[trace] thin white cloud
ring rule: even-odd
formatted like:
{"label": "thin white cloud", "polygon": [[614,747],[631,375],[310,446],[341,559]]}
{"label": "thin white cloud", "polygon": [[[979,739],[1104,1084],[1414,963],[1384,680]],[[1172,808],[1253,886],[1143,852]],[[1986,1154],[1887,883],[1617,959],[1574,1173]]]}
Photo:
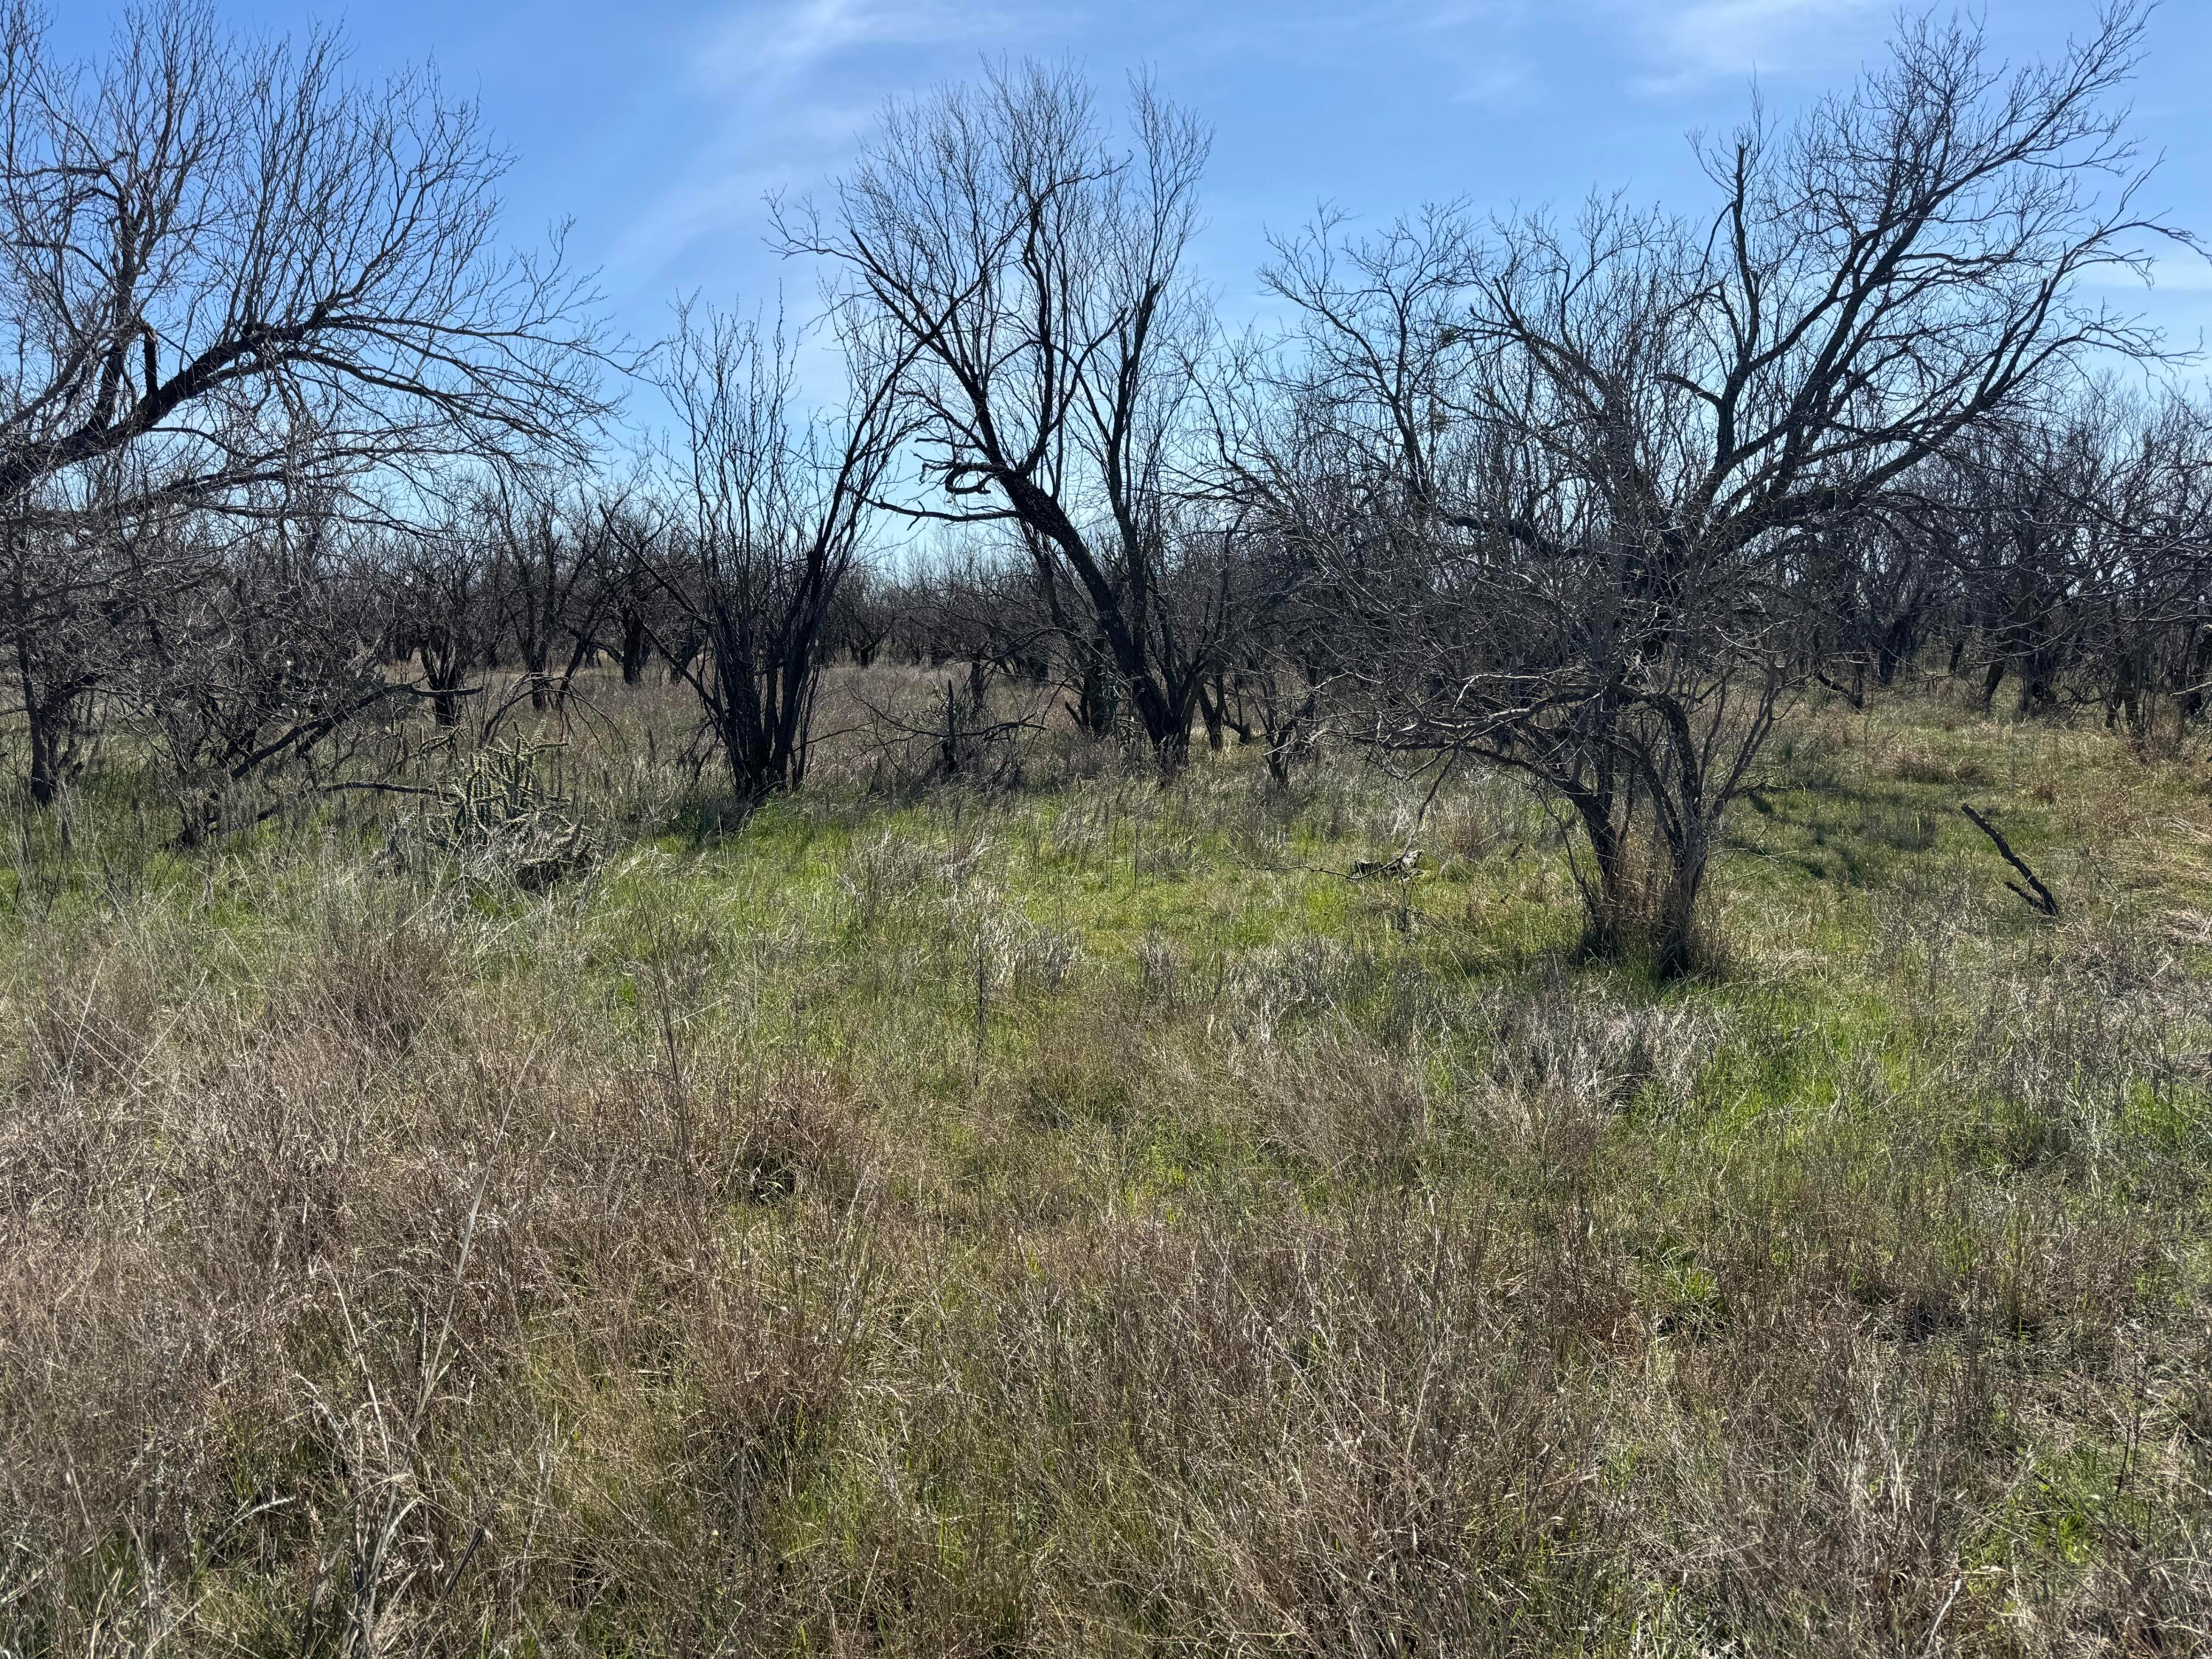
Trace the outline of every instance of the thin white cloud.
{"label": "thin white cloud", "polygon": [[1712,79],[1816,69],[1857,58],[1889,14],[1886,0],[1659,0],[1632,7],[1646,33],[1653,69],[1639,83],[1646,90],[1673,91]]}
{"label": "thin white cloud", "polygon": [[702,137],[634,212],[611,252],[611,264],[623,280],[650,287],[702,246],[765,228],[762,198],[774,188],[804,186],[835,168],[852,150],[887,94],[915,84],[919,70],[952,70],[1005,34],[1006,14],[992,5],[948,0],[745,0],[684,44],[688,95],[703,102]]}
{"label": "thin white cloud", "polygon": [[[1892,0],[1376,0],[1358,8],[1312,0],[1223,0],[1215,7],[1188,7],[1180,0],[1120,0],[1128,10],[1033,0],[738,0],[682,45],[684,94],[702,105],[702,136],[636,204],[611,258],[617,278],[648,285],[695,266],[702,251],[757,235],[763,193],[778,186],[800,191],[837,171],[888,95],[973,72],[981,54],[1042,53],[1108,39],[1153,50],[1197,79],[1258,62],[1302,74],[1340,55],[1413,54],[1463,107],[1522,112],[1544,103],[1571,69],[1558,49],[1586,40],[1634,91],[1671,94],[1746,76],[1824,72],[1864,56],[1878,40]],[[1145,60],[1118,48],[1107,66]]]}
{"label": "thin white cloud", "polygon": [[936,0],[775,0],[774,3],[742,5],[727,14],[711,32],[696,59],[697,74],[720,88],[766,90],[797,82],[858,51],[901,47],[932,48],[985,41],[1004,24],[1004,15],[992,8]]}
{"label": "thin white cloud", "polygon": [[1494,110],[1510,110],[1527,106],[1535,91],[1539,82],[1527,62],[1522,58],[1498,57],[1468,72],[1461,79],[1452,96],[1457,103]]}

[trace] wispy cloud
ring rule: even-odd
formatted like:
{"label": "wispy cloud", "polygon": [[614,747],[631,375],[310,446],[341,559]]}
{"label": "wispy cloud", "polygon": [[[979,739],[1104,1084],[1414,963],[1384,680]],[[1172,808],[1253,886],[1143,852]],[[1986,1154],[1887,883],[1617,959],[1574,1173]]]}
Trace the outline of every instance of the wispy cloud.
{"label": "wispy cloud", "polygon": [[[1008,14],[991,5],[946,0],[748,0],[722,13],[683,44],[684,94],[702,106],[699,137],[657,190],[639,203],[617,240],[611,264],[629,283],[653,287],[707,246],[750,240],[761,222],[763,198],[773,189],[805,184],[833,170],[851,152],[886,95],[957,70],[1005,33]],[[739,265],[758,265],[757,249],[737,258]]]}
{"label": "wispy cloud", "polygon": [[896,48],[933,48],[980,43],[1004,27],[1006,15],[988,6],[949,3],[943,0],[773,0],[773,3],[746,3],[728,13],[711,31],[695,60],[697,75],[720,89],[772,90],[800,82],[857,53]]}
{"label": "wispy cloud", "polygon": [[1538,79],[1528,63],[1522,58],[1494,57],[1462,76],[1452,95],[1456,103],[1492,110],[1510,110],[1527,106],[1538,88]]}
{"label": "wispy cloud", "polygon": [[1857,57],[1889,15],[1886,0],[1665,0],[1634,5],[1647,38],[1653,68],[1638,83],[1641,90],[1673,91],[1716,78],[1821,68]]}
{"label": "wispy cloud", "polygon": [[1673,95],[1751,75],[1826,74],[1873,49],[1893,0],[1375,0],[1354,8],[1325,0],[734,0],[682,43],[680,98],[699,110],[694,137],[633,209],[611,257],[615,277],[647,288],[679,278],[716,281],[715,266],[750,267],[751,287],[782,274],[758,246],[762,195],[780,186],[800,190],[837,172],[886,97],[975,72],[979,56],[1075,53],[1103,76],[1149,63],[1170,68],[1178,94],[1228,91],[1208,112],[1234,120],[1237,98],[1280,98],[1318,76],[1352,74],[1385,89],[1420,88],[1471,112],[1526,114],[1565,100],[1579,108],[1601,88]]}
{"label": "wispy cloud", "polygon": [[1206,37],[1223,58],[1249,63],[1258,56],[1311,68],[1340,66],[1347,52],[1377,52],[1413,56],[1443,69],[1453,102],[1501,109],[1523,106],[1540,84],[1525,44],[1533,14],[1529,0],[1374,0],[1356,8],[1312,0],[1218,0]]}

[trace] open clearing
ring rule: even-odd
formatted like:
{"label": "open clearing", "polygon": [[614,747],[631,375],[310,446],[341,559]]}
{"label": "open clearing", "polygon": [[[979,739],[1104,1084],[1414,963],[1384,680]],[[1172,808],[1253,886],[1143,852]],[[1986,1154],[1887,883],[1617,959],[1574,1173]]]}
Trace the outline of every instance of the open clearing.
{"label": "open clearing", "polygon": [[[684,793],[678,695],[615,689],[529,772],[587,831],[579,868],[532,891],[377,801],[179,854],[123,778],[10,821],[0,990],[0,1649],[82,1651],[125,1620],[181,1652],[299,1652],[368,1632],[392,1651],[2188,1652],[2212,1637],[2212,1260],[2203,1219],[2212,1138],[2212,783],[2201,751],[2146,757],[2100,728],[1984,720],[1931,699],[1794,713],[1716,873],[1724,963],[1683,984],[1571,957],[1579,918],[1562,835],[1524,793],[1491,776],[1454,777],[1428,810],[1413,880],[1337,874],[1402,847],[1425,791],[1337,757],[1287,793],[1232,749],[1165,787],[1070,743],[1040,750],[1015,790],[871,790],[865,754],[825,754],[808,792],[725,823]],[[1960,801],[1987,811],[2059,896],[2055,922],[2020,903]]]}

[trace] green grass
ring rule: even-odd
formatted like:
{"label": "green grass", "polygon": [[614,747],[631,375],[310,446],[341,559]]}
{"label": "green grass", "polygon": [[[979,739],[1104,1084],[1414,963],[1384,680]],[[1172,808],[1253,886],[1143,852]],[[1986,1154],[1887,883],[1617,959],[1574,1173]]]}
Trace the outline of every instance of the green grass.
{"label": "green grass", "polygon": [[[2101,731],[1990,723],[1905,701],[1793,716],[1715,878],[1720,961],[1692,982],[1579,962],[1569,853],[1537,805],[1502,781],[1470,775],[1438,795],[1411,887],[1334,874],[1401,846],[1423,791],[1339,758],[1287,798],[1232,753],[1164,789],[1070,750],[1013,793],[868,793],[857,759],[740,823],[625,767],[620,726],[571,757],[599,845],[592,867],[534,895],[454,860],[363,804],[180,854],[120,781],[10,821],[0,920],[0,1650],[161,1640],[180,1650],[568,1652],[2057,1652],[2187,1650],[2212,1618],[2207,1179],[2212,1152],[2212,793],[2202,753],[2146,761]],[[1990,810],[2062,899],[2055,924],[2029,915],[1958,801]]]}

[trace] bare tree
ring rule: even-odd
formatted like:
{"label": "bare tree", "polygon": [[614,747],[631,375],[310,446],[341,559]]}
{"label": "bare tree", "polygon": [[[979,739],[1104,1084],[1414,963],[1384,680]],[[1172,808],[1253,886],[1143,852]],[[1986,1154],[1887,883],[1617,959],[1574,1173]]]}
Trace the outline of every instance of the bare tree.
{"label": "bare tree", "polygon": [[[1643,939],[1670,971],[1695,960],[1699,897],[1726,808],[1747,785],[1791,678],[1797,619],[1789,576],[1814,538],[1865,512],[1931,455],[2000,416],[2046,406],[2097,353],[2151,354],[2156,342],[2136,320],[2083,300],[2085,275],[2139,264],[2148,224],[2133,206],[2142,169],[2110,100],[2140,49],[2143,8],[2119,4],[2056,61],[2008,71],[1992,61],[1977,24],[1906,24],[1888,62],[1784,131],[1758,115],[1729,141],[1698,149],[1721,201],[1702,223],[1595,201],[1570,226],[1540,215],[1478,234],[1451,210],[1363,243],[1319,232],[1284,246],[1269,280],[1305,313],[1315,392],[1343,409],[1358,456],[1389,464],[1403,574],[1388,580],[1355,569],[1379,641],[1367,683],[1379,742],[1466,750],[1523,770],[1570,806],[1587,836],[1593,941],[1609,947]],[[1414,659],[1389,647],[1409,613],[1431,624]]]}
{"label": "bare tree", "polygon": [[491,665],[498,621],[490,598],[491,549],[474,516],[463,507],[451,506],[422,523],[389,526],[380,554],[396,589],[397,626],[392,632],[402,655],[417,657],[436,726],[450,730],[461,725],[466,700],[482,688],[470,682]]}
{"label": "bare tree", "polygon": [[598,649],[599,631],[613,589],[606,576],[617,551],[617,521],[623,507],[619,495],[564,487],[558,477],[538,468],[500,468],[478,507],[492,547],[490,578],[498,625],[511,642],[528,683],[532,707],[539,712],[565,705],[575,676]]}
{"label": "bare tree", "polygon": [[875,500],[901,435],[894,422],[893,377],[852,394],[841,422],[810,417],[795,405],[795,344],[781,328],[686,307],[660,366],[659,380],[679,418],[672,507],[653,568],[676,621],[703,644],[695,655],[662,646],[698,696],[740,799],[750,801],[800,782],[808,761],[812,709],[825,654],[825,631],[840,589],[860,557]]}
{"label": "bare tree", "polygon": [[880,759],[897,775],[924,783],[963,779],[994,786],[1018,776],[1027,739],[1042,732],[1057,697],[1054,652],[1059,629],[1039,603],[1027,553],[1009,540],[968,538],[909,564],[904,580],[884,595],[910,660],[938,672],[920,690],[896,683],[883,697],[864,688],[858,697],[870,714]]}
{"label": "bare tree", "polygon": [[1133,89],[1129,152],[1117,154],[1079,77],[1029,65],[890,111],[823,213],[806,206],[782,216],[786,246],[827,258],[843,276],[836,302],[848,316],[866,316],[906,363],[896,383],[903,420],[914,428],[921,480],[936,494],[902,510],[961,523],[1010,521],[1018,527],[1041,592],[1075,661],[1085,721],[1105,720],[1109,677],[1127,696],[1146,738],[1169,764],[1183,755],[1206,655],[1218,637],[1180,615],[1164,577],[1175,446],[1190,389],[1186,367],[1208,322],[1182,267],[1196,223],[1195,191],[1210,142],[1202,126],[1141,82]]}
{"label": "bare tree", "polygon": [[138,537],[194,541],[201,579],[138,597],[130,624],[131,657],[113,684],[131,726],[151,747],[179,813],[180,841],[191,846],[220,830],[246,827],[333,788],[377,787],[382,772],[378,732],[367,717],[419,690],[380,672],[378,617],[363,607],[349,578],[346,528],[324,491],[284,491],[252,518],[171,514],[135,527]]}
{"label": "bare tree", "polygon": [[30,0],[0,5],[0,509],[12,514],[40,483],[132,450],[143,487],[175,499],[205,501],[311,471],[419,466],[516,442],[560,447],[599,410],[592,292],[550,256],[504,256],[495,244],[496,185],[507,161],[485,139],[473,106],[447,95],[427,70],[406,72],[379,88],[349,80],[337,38],[317,32],[300,46],[227,34],[208,0],[165,0],[125,15],[109,54],[94,64],[56,60]]}
{"label": "bare tree", "polygon": [[850,572],[832,605],[828,630],[827,647],[847,657],[856,667],[871,667],[890,641],[899,622],[902,595],[895,584],[874,569],[861,566]]}
{"label": "bare tree", "polygon": [[2124,532],[2124,554],[2114,577],[2101,649],[2109,711],[2124,715],[2136,733],[2148,735],[2160,702],[2170,704],[2185,721],[2202,719],[2212,702],[2212,413],[2201,400],[2174,396],[2148,413],[2133,436],[2122,483],[2107,511]]}
{"label": "bare tree", "polygon": [[0,696],[0,710],[21,718],[28,745],[24,784],[35,804],[49,805],[87,760],[94,725],[92,701],[112,672],[118,653],[118,598],[126,582],[144,578],[114,538],[88,532],[82,514],[25,511],[0,524],[0,638],[6,648],[6,693]]}

